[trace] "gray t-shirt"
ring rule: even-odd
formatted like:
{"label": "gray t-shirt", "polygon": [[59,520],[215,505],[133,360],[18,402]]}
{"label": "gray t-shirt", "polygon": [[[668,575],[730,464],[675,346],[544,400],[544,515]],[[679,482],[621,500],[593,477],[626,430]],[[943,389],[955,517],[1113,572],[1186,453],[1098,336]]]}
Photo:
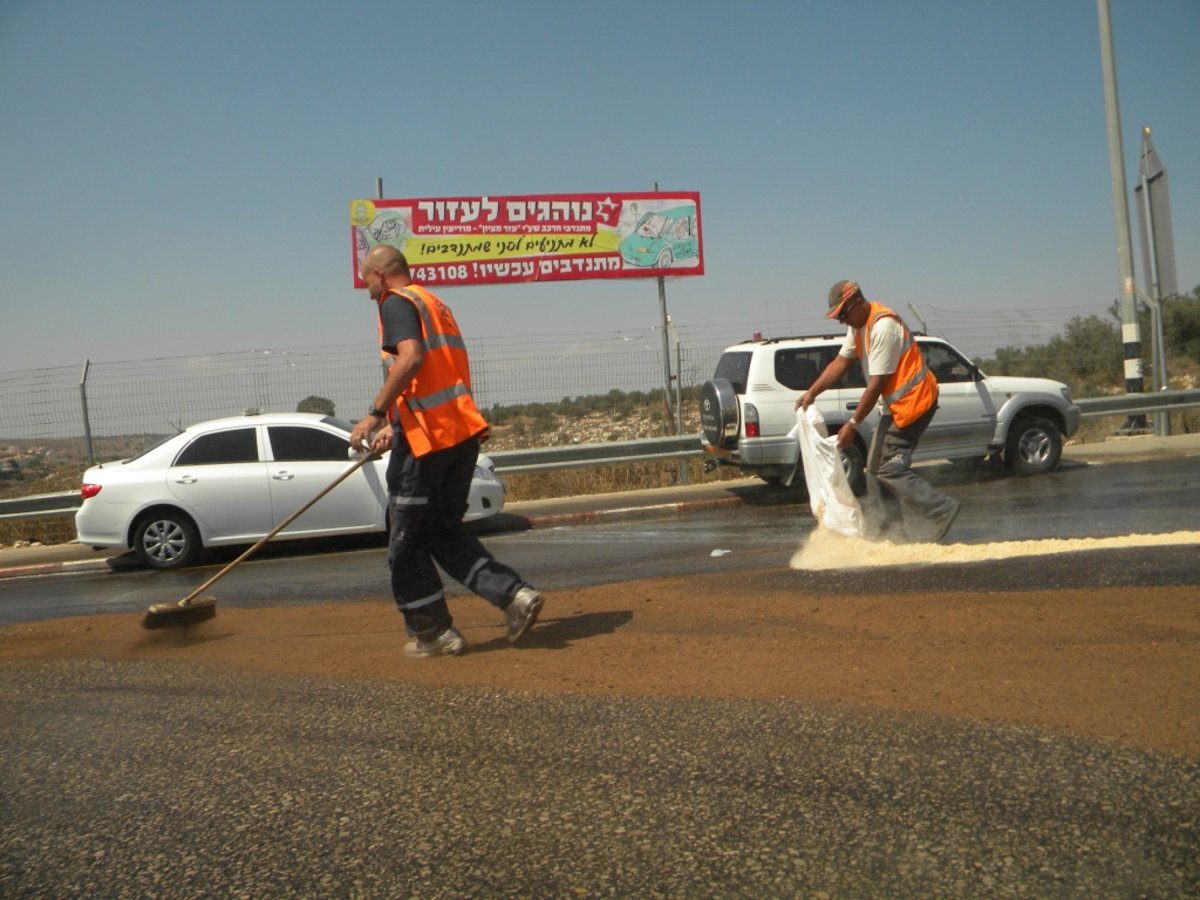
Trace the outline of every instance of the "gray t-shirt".
{"label": "gray t-shirt", "polygon": [[379,313],[382,326],[382,339],[381,346],[384,351],[394,355],[398,344],[403,341],[411,339],[422,340],[422,335],[419,314],[412,302],[400,295],[390,293],[379,306]]}

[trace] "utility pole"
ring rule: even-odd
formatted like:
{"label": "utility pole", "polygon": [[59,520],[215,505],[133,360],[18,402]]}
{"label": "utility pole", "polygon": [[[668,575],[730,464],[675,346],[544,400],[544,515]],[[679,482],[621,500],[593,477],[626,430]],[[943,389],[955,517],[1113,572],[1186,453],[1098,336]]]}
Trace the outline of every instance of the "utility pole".
{"label": "utility pole", "polygon": [[[1125,184],[1125,173],[1109,4],[1108,0],[1097,0],[1109,151],[1119,274],[1125,387],[1126,393],[1142,393],[1144,389],[1143,362],[1135,292],[1128,206]],[[1123,430],[1140,430],[1145,428],[1145,417],[1137,414],[1126,421]]]}
{"label": "utility pole", "polygon": [[[671,387],[672,377],[668,328],[670,319],[667,310],[667,304],[665,284],[665,278],[661,274],[657,278],[662,344],[662,355],[664,370],[664,409],[668,434],[675,432],[671,396]],[[653,191],[658,193],[658,183],[656,180],[653,184]]]}

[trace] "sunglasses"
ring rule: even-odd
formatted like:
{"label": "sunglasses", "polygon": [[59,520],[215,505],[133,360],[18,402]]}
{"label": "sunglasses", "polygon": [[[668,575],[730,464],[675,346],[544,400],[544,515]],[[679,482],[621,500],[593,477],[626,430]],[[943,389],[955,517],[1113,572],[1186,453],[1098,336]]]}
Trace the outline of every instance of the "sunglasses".
{"label": "sunglasses", "polygon": [[861,298],[855,297],[846,304],[843,307],[836,317],[836,321],[842,324],[846,323],[847,315],[854,309]]}

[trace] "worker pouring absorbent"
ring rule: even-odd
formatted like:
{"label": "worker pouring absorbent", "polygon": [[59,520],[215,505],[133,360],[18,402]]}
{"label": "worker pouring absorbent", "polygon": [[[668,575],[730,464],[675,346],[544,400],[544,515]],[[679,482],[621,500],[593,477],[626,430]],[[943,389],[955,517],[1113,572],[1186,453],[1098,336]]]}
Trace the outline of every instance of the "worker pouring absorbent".
{"label": "worker pouring absorbent", "polygon": [[867,502],[863,505],[869,539],[940,541],[949,530],[959,510],[959,501],[940,493],[911,469],[913,452],[937,410],[938,382],[926,365],[922,353],[898,313],[883,305],[867,300],[857,282],[844,280],[836,282],[829,291],[827,317],[847,326],[847,333],[840,351],[797,402],[796,409],[807,409],[819,394],[840,382],[856,358],[862,367],[867,386],[852,416],[839,431],[836,444],[841,451],[853,445],[856,428],[880,402],[882,415],[874,431],[867,461]]}

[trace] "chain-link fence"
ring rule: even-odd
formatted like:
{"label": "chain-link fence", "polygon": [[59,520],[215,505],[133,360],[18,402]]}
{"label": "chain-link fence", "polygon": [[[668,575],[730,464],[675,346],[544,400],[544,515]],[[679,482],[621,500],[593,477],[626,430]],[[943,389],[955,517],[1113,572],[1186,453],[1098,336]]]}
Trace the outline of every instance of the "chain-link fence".
{"label": "chain-link fence", "polygon": [[[369,343],[348,345],[228,352],[205,355],[76,365],[0,373],[0,456],[9,445],[43,441],[55,453],[99,460],[124,457],[192,423],[248,410],[293,411],[308,397],[328,400],[341,418],[356,420],[372,401],[383,374],[379,352]],[[661,389],[664,382],[662,330],[654,326],[592,334],[468,338],[476,398],[482,408],[560,401],[564,398]],[[1109,319],[1105,308],[1034,310],[982,313],[901,307],[899,311],[914,328],[945,337],[971,357],[988,358],[1000,347],[1038,346],[1058,335],[1064,321],[1091,316]],[[712,373],[723,348],[758,334],[767,337],[839,333],[837,325],[815,317],[802,320],[690,327],[675,324],[668,334],[669,363],[681,389],[698,387]]]}

